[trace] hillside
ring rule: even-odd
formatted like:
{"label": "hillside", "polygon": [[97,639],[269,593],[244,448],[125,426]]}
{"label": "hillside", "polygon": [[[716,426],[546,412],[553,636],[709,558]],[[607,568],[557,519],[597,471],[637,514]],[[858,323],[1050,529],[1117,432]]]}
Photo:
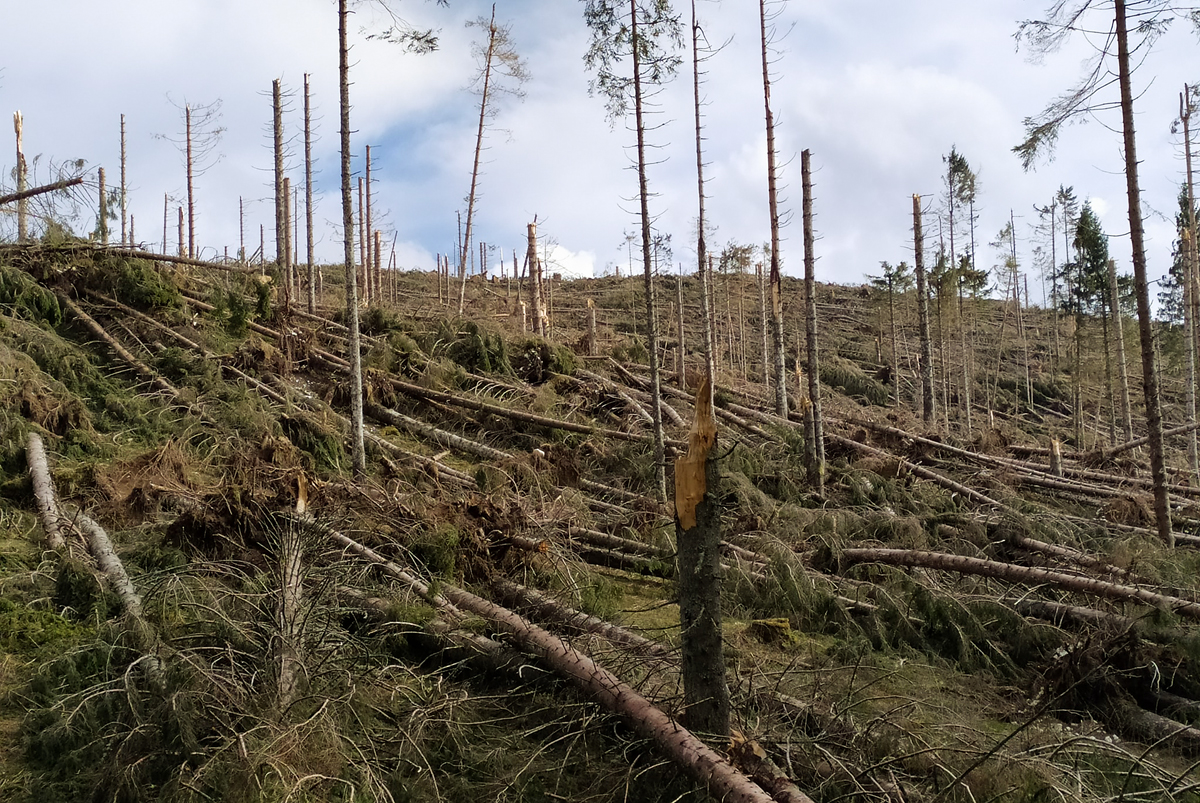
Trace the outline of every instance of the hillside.
{"label": "hillside", "polygon": [[[0,799],[16,801],[501,801],[702,801],[707,793],[635,723],[606,711],[587,684],[562,674],[562,663],[599,667],[672,718],[681,713],[673,517],[655,498],[639,278],[550,281],[551,337],[523,334],[516,282],[468,280],[462,318],[429,273],[389,275],[381,303],[363,311],[368,473],[350,471],[342,282],[329,268],[317,314],[284,309],[273,278],[233,266],[166,264],[68,242],[0,249]],[[928,427],[913,410],[916,340],[912,294],[897,297],[894,348],[887,296],[866,288],[823,286],[818,291],[827,466],[824,496],[815,493],[804,468],[802,422],[771,415],[762,369],[758,287],[749,275],[716,276],[724,630],[736,738],[709,745],[782,800],[849,801],[1200,801],[1200,670],[1197,484],[1188,476],[1184,436],[1169,439],[1178,545],[1170,550],[1150,531],[1148,471],[1138,450],[1112,450],[1125,439],[1108,393],[1099,321],[1057,320],[1052,312],[970,300],[937,316],[939,399],[950,407]],[[659,279],[670,443],[686,442],[702,355],[697,280]],[[31,434],[46,444],[65,546],[49,549],[29,472]],[[1176,332],[1162,330],[1167,426],[1185,424]],[[139,602],[100,575],[106,562],[84,543],[92,519],[109,534]],[[789,343],[799,338],[802,286],[785,282]],[[1127,321],[1135,436],[1139,422],[1136,340]],[[970,425],[961,409],[964,354],[973,402]],[[1049,471],[1051,443],[1063,443],[1062,476]],[[597,343],[587,342],[588,304],[597,311]],[[766,779],[764,757],[796,786]],[[682,330],[686,366],[672,369]]]}

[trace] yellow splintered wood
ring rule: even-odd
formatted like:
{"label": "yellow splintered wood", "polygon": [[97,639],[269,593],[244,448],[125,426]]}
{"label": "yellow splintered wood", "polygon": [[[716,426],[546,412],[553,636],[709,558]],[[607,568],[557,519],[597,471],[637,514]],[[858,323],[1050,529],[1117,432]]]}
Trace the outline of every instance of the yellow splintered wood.
{"label": "yellow splintered wood", "polygon": [[696,527],[696,507],[702,500],[706,491],[705,467],[709,452],[716,443],[717,431],[710,390],[711,379],[706,376],[697,393],[695,419],[689,435],[689,447],[686,455],[676,459],[675,482],[675,499],[676,515],[682,529],[686,531]]}

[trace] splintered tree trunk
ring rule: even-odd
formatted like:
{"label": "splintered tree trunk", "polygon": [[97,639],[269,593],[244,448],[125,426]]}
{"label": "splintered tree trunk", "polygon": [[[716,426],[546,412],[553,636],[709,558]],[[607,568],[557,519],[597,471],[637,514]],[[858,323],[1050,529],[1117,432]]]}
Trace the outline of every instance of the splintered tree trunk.
{"label": "splintered tree trunk", "polygon": [[936,416],[933,386],[933,361],[929,322],[928,291],[925,267],[920,198],[919,194],[913,194],[914,261],[916,277],[916,289],[919,325],[920,351],[920,377],[923,420],[927,423],[933,422]]}
{"label": "splintered tree trunk", "polygon": [[132,238],[127,228],[127,172],[126,135],[125,114],[120,114],[120,197],[121,219],[121,246],[132,244]]}
{"label": "splintered tree trunk", "polygon": [[637,145],[640,213],[646,306],[647,347],[649,354],[651,405],[654,436],[655,486],[657,500],[666,502],[665,450],[662,415],[661,379],[659,367],[658,340],[655,311],[655,288],[653,279],[651,221],[648,205],[649,196],[645,152],[645,129],[642,98],[640,48],[636,0],[630,0],[631,16],[632,65]]}
{"label": "splintered tree trunk", "polygon": [[[15,111],[14,116],[14,126],[16,142],[16,190],[18,194],[25,192],[27,188],[27,167],[23,147],[23,117],[20,111]],[[17,203],[18,243],[24,242],[28,236],[28,219],[26,202],[22,197]]]}
{"label": "splintered tree trunk", "polygon": [[309,74],[304,74],[304,129],[305,151],[305,203],[308,297],[308,312],[312,314],[316,313],[316,300],[317,302],[314,252],[313,213],[311,114]]}
{"label": "splintered tree trunk", "polygon": [[187,257],[187,251],[185,233],[185,229],[184,210],[183,206],[178,206],[178,255],[182,258]]}
{"label": "splintered tree trunk", "polygon": [[1125,161],[1132,254],[1142,356],[1143,382],[1149,442],[1149,453],[1155,500],[1154,505],[1158,534],[1170,546],[1174,546],[1165,461],[1161,403],[1153,335],[1152,310],[1150,304],[1136,150],[1125,0],[1115,0],[1115,8]]}
{"label": "splintered tree trunk", "polygon": [[765,0],[759,0],[761,47],[767,145],[769,214],[771,235],[770,277],[775,374],[775,399],[776,415],[786,419],[788,411],[785,346],[783,324],[779,223],[773,113],[771,107]]}
{"label": "splintered tree trunk", "polygon": [[820,392],[816,313],[814,237],[812,215],[812,192],[810,158],[810,151],[806,149],[801,153],[802,183],[802,201],[806,310],[805,317],[807,348],[807,365],[809,398],[812,406],[813,426],[813,445],[815,456],[813,483],[817,493],[823,495],[824,487],[825,459],[823,421]]}
{"label": "splintered tree trunk", "polygon": [[339,50],[341,189],[347,316],[347,321],[350,331],[348,341],[348,359],[350,364],[351,394],[352,459],[356,474],[362,475],[366,469],[362,385],[361,342],[357,296],[357,279],[354,262],[354,224],[351,176],[350,109],[347,31],[347,0],[339,0]]}
{"label": "splintered tree trunk", "polygon": [[27,463],[31,478],[38,514],[45,533],[45,547],[50,550],[58,550],[66,545],[59,526],[59,511],[54,487],[49,470],[47,457],[42,439],[37,433],[31,432],[28,437],[26,449]]}
{"label": "splintered tree trunk", "polygon": [[690,729],[724,740],[729,734],[730,701],[725,671],[721,625],[719,465],[716,458],[717,430],[711,399],[711,376],[706,376],[696,396],[696,415],[690,435],[687,455],[677,458],[675,468],[675,513],[678,554],[678,574],[682,669],[686,723]]}
{"label": "splintered tree trunk", "polygon": [[528,283],[530,296],[532,313],[534,318],[534,332],[541,337],[546,337],[546,317],[541,289],[540,264],[537,253],[537,225],[536,220],[527,225],[527,261],[529,273],[529,279]]}

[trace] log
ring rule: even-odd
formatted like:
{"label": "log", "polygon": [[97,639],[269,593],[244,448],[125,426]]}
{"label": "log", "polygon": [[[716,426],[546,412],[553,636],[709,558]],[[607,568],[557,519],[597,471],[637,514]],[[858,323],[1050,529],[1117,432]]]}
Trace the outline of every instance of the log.
{"label": "log", "polygon": [[717,799],[731,803],[773,803],[773,799],[726,760],[613,674],[554,635],[536,626],[509,610],[450,584],[440,584],[441,594],[433,594],[429,586],[362,545],[338,534],[336,541],[352,551],[377,563],[390,565],[389,574],[410,578],[409,586],[436,607],[470,612],[483,617],[509,634],[522,649],[540,658],[611,712],[623,717],[639,734],[655,742],[664,753],[704,784]]}
{"label": "log", "polygon": [[995,561],[952,554],[912,550],[877,548],[842,549],[841,559],[847,563],[874,562],[900,566],[922,567],[995,578],[1017,583],[1050,584],[1071,591],[1088,595],[1135,602],[1166,609],[1191,618],[1200,619],[1200,604],[1176,597],[1143,589],[1045,569],[1019,566]]}
{"label": "log", "polygon": [[27,462],[31,477],[36,505],[45,536],[46,549],[58,551],[66,545],[59,527],[59,512],[54,485],[48,467],[48,463],[43,441],[37,433],[31,432],[28,437],[26,450]]}
{"label": "log", "polygon": [[491,587],[511,605],[531,608],[538,615],[545,620],[559,623],[583,632],[594,633],[614,643],[634,648],[661,658],[672,660],[675,656],[668,646],[644,637],[625,628],[579,611],[544,593],[504,579],[494,579]]}
{"label": "log", "polygon": [[179,391],[172,385],[135,357],[102,328],[99,324],[62,292],[55,293],[61,303],[90,331],[110,348],[119,358],[130,366],[140,378],[148,382],[155,388],[176,400],[179,396]]}
{"label": "log", "polygon": [[77,177],[29,189],[19,192],[0,196],[0,205],[16,202],[40,195],[69,188],[83,183],[83,177]]}

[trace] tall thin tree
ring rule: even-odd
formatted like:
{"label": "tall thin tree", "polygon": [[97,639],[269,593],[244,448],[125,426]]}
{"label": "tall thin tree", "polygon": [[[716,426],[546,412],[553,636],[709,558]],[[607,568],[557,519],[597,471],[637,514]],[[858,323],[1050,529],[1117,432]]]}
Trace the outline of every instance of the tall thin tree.
{"label": "tall thin tree", "polygon": [[[640,221],[646,309],[646,325],[652,400],[651,406],[654,434],[655,488],[659,500],[666,502],[665,447],[662,420],[662,408],[652,251],[652,238],[647,173],[645,87],[660,84],[678,68],[681,59],[672,52],[681,41],[680,23],[667,0],[650,0],[640,5],[638,0],[628,0],[628,25],[622,21],[621,0],[585,0],[585,20],[592,32],[592,41],[585,56],[585,66],[598,72],[590,88],[605,95],[610,119],[625,115],[631,88],[635,122]],[[633,57],[630,77],[618,75],[614,69],[627,50]]]}
{"label": "tall thin tree", "polygon": [[783,321],[781,266],[777,180],[774,115],[771,107],[766,0],[759,0],[760,31],[767,156],[768,203],[770,223],[770,272],[769,276],[774,354],[774,374],[775,410],[777,415],[785,419],[788,415],[787,378]]}
{"label": "tall thin tree", "polygon": [[[1151,475],[1154,491],[1154,509],[1159,536],[1171,547],[1174,543],[1165,461],[1161,402],[1149,291],[1137,161],[1129,37],[1126,0],[1112,0],[1113,25],[1080,85],[1051,103],[1038,117],[1026,119],[1027,138],[1014,148],[1028,169],[1044,149],[1053,143],[1063,123],[1094,110],[1096,94],[1111,84],[1108,62],[1115,44],[1123,138],[1128,212],[1140,341]],[[1090,9],[1103,5],[1097,0],[1058,1],[1051,8],[1046,19],[1022,23],[1018,34],[1028,38],[1037,54],[1058,48],[1075,31],[1081,29],[1081,20]],[[1142,8],[1136,31],[1144,37],[1152,38],[1163,30],[1168,4],[1157,0],[1134,0]]]}

